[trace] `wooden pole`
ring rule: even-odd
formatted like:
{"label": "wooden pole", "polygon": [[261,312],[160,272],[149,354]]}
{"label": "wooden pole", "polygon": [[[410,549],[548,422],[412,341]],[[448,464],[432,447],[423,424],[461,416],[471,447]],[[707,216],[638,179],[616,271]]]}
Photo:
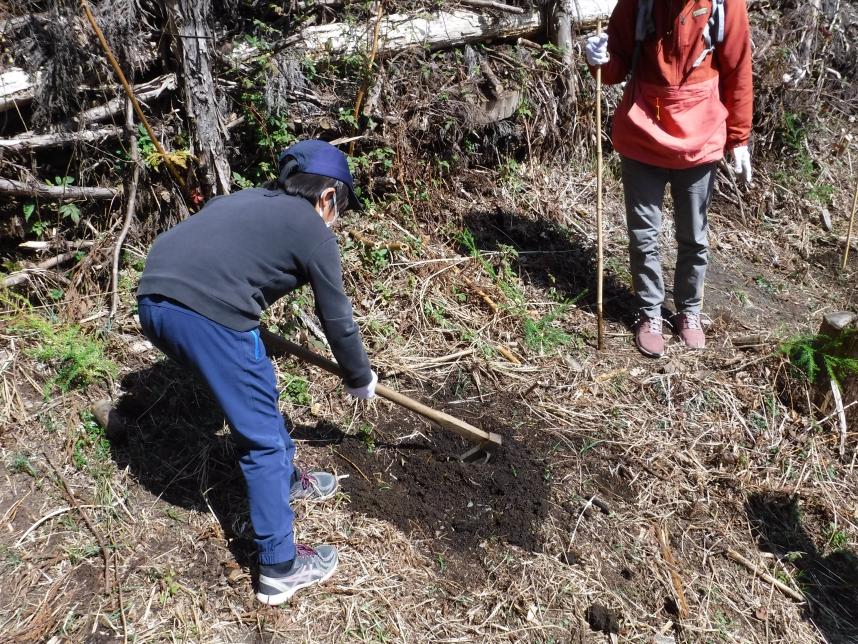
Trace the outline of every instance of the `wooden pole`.
{"label": "wooden pole", "polygon": [[[498,446],[502,445],[502,437],[495,433],[487,432],[443,412],[431,408],[408,397],[378,383],[376,387],[376,394],[432,421],[444,428],[450,430],[471,441],[486,446],[492,444]],[[280,336],[262,327],[260,334],[262,340],[267,350],[274,355],[290,354],[306,362],[322,369],[332,374],[342,377],[342,371],[336,363],[297,344],[291,342]]]}
{"label": "wooden pole", "polygon": [[850,248],[852,235],[856,214],[856,209],[858,209],[858,179],[856,179],[855,193],[853,200],[849,225],[846,238],[846,243],[842,263],[842,270],[845,270],[847,265],[848,256]]}
{"label": "wooden pole", "polygon": [[[601,65],[595,69],[596,87],[596,129],[597,139],[596,143],[597,155],[597,279],[596,290],[597,328],[597,346],[600,351],[604,349],[603,285],[603,273],[604,269],[603,254],[603,207],[602,194],[603,190],[602,181],[603,170],[602,147],[602,119],[601,110],[602,88]],[[602,23],[600,19],[597,23],[597,35],[602,32]]]}

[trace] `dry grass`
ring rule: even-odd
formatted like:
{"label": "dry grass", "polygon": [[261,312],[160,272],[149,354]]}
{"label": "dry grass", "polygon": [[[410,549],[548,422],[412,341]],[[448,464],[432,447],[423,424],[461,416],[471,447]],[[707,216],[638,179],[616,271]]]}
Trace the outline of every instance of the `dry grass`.
{"label": "dry grass", "polygon": [[[846,463],[837,460],[836,432],[784,396],[783,364],[770,343],[755,352],[736,352],[729,337],[770,326],[768,316],[780,297],[821,309],[831,291],[792,283],[788,297],[753,287],[757,270],[773,283],[786,275],[755,263],[755,253],[769,243],[782,247],[793,231],[787,225],[774,238],[733,227],[719,205],[713,214],[719,244],[714,263],[753,293],[743,309],[726,290],[712,289],[710,310],[734,309],[731,317],[715,312],[711,350],[695,355],[672,348],[666,361],[647,361],[634,352],[622,321],[622,275],[618,275],[606,353],[591,349],[593,319],[585,297],[548,325],[569,335],[569,343],[535,348],[524,341],[523,322],[545,316],[574,284],[570,276],[556,275],[553,292],[534,278],[545,265],[528,263],[556,251],[584,263],[589,241],[574,231],[591,227],[579,208],[556,209],[558,204],[589,204],[589,178],[537,166],[520,170],[520,183],[483,196],[516,224],[503,231],[520,255],[492,246],[474,259],[450,235],[403,223],[381,209],[351,223],[368,240],[402,241],[408,248],[381,262],[364,243],[343,240],[350,291],[375,364],[404,391],[446,402],[446,408],[508,419],[507,432],[545,452],[551,471],[544,518],[531,528],[542,547],[532,552],[491,537],[474,549],[449,547],[448,538],[418,523],[406,530],[378,516],[354,512],[348,493],[326,506],[304,505],[297,509],[298,539],[338,544],[343,567],[328,585],[305,592],[282,609],[259,608],[252,596],[252,546],[234,531],[243,513],[239,479],[223,429],[167,456],[154,443],[165,435],[133,436],[132,444],[152,450],[144,469],[118,447],[101,453],[91,425],[80,416],[101,393],[127,397],[119,383],[42,399],[42,384],[51,375],[25,351],[30,339],[4,331],[3,410],[2,575],[6,589],[0,611],[4,640],[255,641],[603,641],[586,624],[587,608],[598,603],[619,612],[622,641],[651,642],[657,634],[673,633],[679,641],[794,642],[849,641],[851,607],[830,603],[821,581],[832,554],[830,524],[844,533],[848,552],[857,536],[853,433]],[[277,365],[284,389],[295,376],[308,379],[307,396],[283,401],[295,425],[314,426],[322,419],[356,435],[365,422],[380,428],[377,438],[395,444],[437,435],[415,417],[405,425],[385,425],[393,411],[387,403],[353,404],[341,396],[336,381],[284,360]],[[205,394],[174,369],[149,384],[166,434],[193,426]],[[796,499],[806,539],[799,540],[786,529],[767,535],[770,545],[782,536],[805,548],[804,560],[763,545],[765,510],[788,500]],[[126,373],[142,373],[157,357],[135,345],[127,292],[121,335],[113,336],[111,355]],[[337,449],[301,441],[298,456],[383,485],[386,450],[379,450],[378,468],[354,470]],[[730,546],[810,599],[799,605],[722,555]],[[608,209],[609,257],[622,257],[623,231],[616,184],[612,181]],[[538,217],[568,234],[561,251],[555,238],[533,252],[526,222]],[[276,307],[270,321],[283,322],[292,306],[312,310],[297,297]],[[783,306],[781,335],[807,326],[809,318],[785,315]],[[449,197],[436,206],[467,215],[469,201]],[[466,218],[480,240],[478,228],[504,221]],[[674,563],[667,562],[657,532],[665,531]],[[498,303],[496,313],[462,277]],[[98,540],[107,544],[107,583]],[[193,397],[166,402],[189,385]],[[148,410],[143,410],[129,431],[140,431]],[[61,479],[67,481],[78,510],[63,493]],[[391,452],[399,458],[416,458],[404,447]],[[681,618],[674,607],[687,602],[688,614]],[[150,477],[161,471],[160,488]]]}

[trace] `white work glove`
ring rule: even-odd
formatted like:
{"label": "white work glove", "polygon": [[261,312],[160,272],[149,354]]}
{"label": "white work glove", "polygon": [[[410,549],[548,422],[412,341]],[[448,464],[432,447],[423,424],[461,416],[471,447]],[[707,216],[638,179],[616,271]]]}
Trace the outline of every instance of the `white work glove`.
{"label": "white work glove", "polygon": [[366,400],[375,397],[375,390],[378,380],[377,374],[373,371],[371,371],[372,379],[368,384],[361,387],[352,388],[346,385],[345,390],[348,394],[356,398]]}
{"label": "white work glove", "polygon": [[750,184],[752,177],[752,170],[749,150],[747,146],[740,146],[732,149],[733,168],[734,172],[742,178],[746,184]]}
{"label": "white work glove", "polygon": [[607,33],[602,33],[588,38],[585,48],[586,57],[589,64],[594,67],[602,65],[608,61],[610,57],[607,50],[608,38]]}

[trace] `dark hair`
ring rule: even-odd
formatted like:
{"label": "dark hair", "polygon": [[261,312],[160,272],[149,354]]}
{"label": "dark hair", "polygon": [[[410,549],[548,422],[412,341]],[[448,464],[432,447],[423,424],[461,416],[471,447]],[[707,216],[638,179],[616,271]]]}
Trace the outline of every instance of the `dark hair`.
{"label": "dark hair", "polygon": [[344,213],[349,207],[349,195],[347,186],[339,180],[320,175],[302,172],[296,169],[297,164],[291,157],[287,157],[281,165],[280,177],[275,181],[269,182],[266,187],[270,189],[282,189],[286,194],[303,198],[310,202],[314,207],[324,191],[330,188],[335,188],[337,207],[340,213]]}

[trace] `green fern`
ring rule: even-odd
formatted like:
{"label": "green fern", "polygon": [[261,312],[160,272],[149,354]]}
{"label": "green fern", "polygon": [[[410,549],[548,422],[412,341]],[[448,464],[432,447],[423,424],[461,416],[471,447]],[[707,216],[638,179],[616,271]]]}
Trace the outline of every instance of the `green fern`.
{"label": "green fern", "polygon": [[824,375],[827,380],[833,380],[842,386],[845,379],[851,375],[858,375],[858,359],[847,357],[843,355],[845,348],[858,331],[853,329],[849,329],[835,337],[823,334],[815,335],[809,334],[797,336],[786,341],[780,347],[781,352],[787,356],[795,372],[799,374],[811,383],[817,383]]}

